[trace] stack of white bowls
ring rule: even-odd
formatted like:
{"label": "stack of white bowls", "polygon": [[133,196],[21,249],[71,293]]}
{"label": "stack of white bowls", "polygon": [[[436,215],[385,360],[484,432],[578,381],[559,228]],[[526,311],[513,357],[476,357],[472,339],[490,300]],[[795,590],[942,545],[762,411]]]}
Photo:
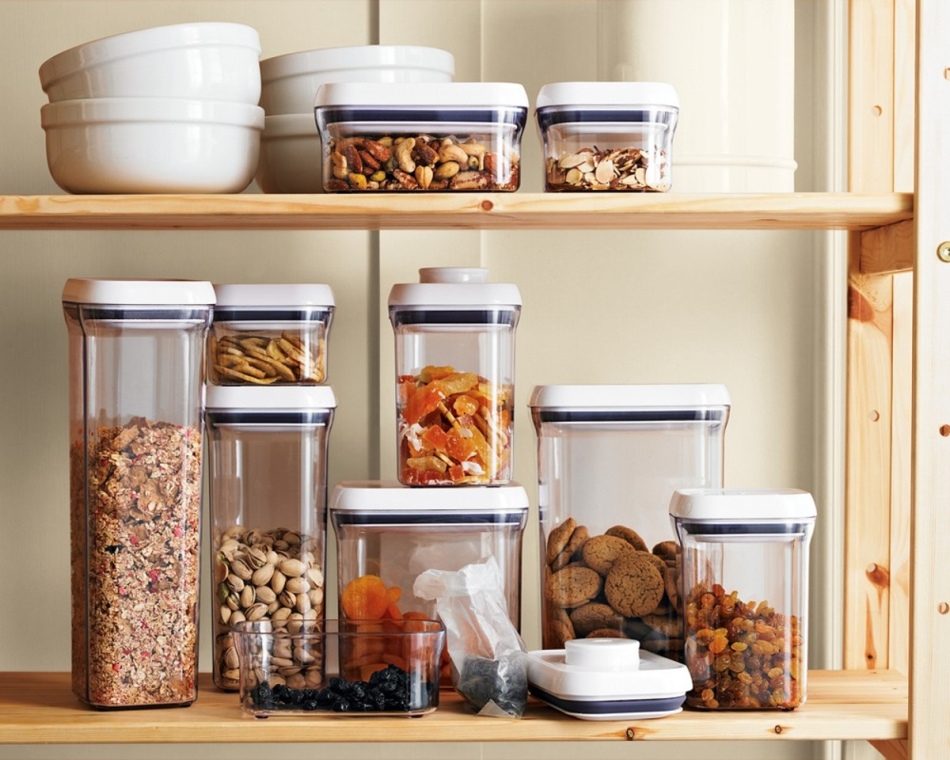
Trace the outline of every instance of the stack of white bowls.
{"label": "stack of white bowls", "polygon": [[40,82],[50,101],[40,109],[49,169],[58,186],[70,193],[237,193],[249,186],[257,166],[265,111],[258,105],[261,92],[260,64],[261,46],[258,31],[246,25],[223,22],[200,22],[150,28],[93,41],[59,53],[42,64],[39,70]]}
{"label": "stack of white bowls", "polygon": [[452,82],[455,71],[454,56],[448,51],[429,47],[390,45],[369,45],[310,50],[273,57],[261,61],[262,96],[261,104],[266,112],[259,167],[256,176],[260,189],[267,193],[322,193],[322,150],[314,115],[314,99],[320,85],[339,82],[415,82],[419,83]]}

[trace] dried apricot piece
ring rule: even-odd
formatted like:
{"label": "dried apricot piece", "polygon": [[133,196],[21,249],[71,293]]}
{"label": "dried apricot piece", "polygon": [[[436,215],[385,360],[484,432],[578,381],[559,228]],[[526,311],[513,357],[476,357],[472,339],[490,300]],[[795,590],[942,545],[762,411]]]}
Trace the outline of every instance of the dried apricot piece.
{"label": "dried apricot piece", "polygon": [[347,584],[341,595],[341,605],[346,618],[363,620],[382,618],[390,604],[387,592],[387,588],[381,579],[375,575],[367,574],[354,579]]}

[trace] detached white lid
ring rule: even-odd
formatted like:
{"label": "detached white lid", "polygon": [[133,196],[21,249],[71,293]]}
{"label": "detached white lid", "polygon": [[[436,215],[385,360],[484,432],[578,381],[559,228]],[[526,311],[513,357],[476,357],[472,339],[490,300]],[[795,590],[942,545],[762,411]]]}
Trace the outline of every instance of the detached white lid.
{"label": "detached white lid", "polygon": [[517,484],[494,487],[438,487],[417,488],[406,486],[393,481],[342,481],[335,486],[330,499],[329,506],[331,511],[380,511],[396,513],[424,513],[436,516],[440,514],[466,512],[522,512],[530,506],[525,488]]}
{"label": "detached white lid", "polygon": [[536,101],[536,109],[553,107],[574,106],[605,108],[640,109],[651,107],[679,109],[679,99],[675,88],[671,84],[656,82],[579,82],[575,81],[546,84],[540,89]]}
{"label": "detached white lid", "polygon": [[517,285],[502,283],[488,283],[488,269],[471,267],[436,267],[419,269],[420,283],[397,284],[392,287],[388,302],[390,310],[404,308],[457,309],[461,307],[483,307],[487,306],[521,308],[522,298]]}
{"label": "detached white lid", "polygon": [[669,508],[670,516],[676,519],[711,523],[734,522],[753,523],[790,520],[799,521],[815,520],[818,511],[811,493],[797,489],[698,489],[675,489]]}
{"label": "detached white lid", "polygon": [[327,284],[213,284],[218,306],[237,307],[298,307],[302,306],[331,307],[335,305],[332,289]]}
{"label": "detached white lid", "polygon": [[602,385],[592,384],[588,385],[543,385],[534,387],[529,399],[528,406],[533,409],[620,411],[635,409],[689,409],[715,407],[730,407],[730,396],[724,384],[684,384]]}
{"label": "detached white lid", "polygon": [[455,59],[451,52],[434,47],[399,45],[362,45],[316,49],[289,53],[264,59],[260,63],[262,82],[267,82],[284,77],[305,74],[331,73],[338,70],[379,69],[396,69],[403,68],[429,70],[446,73],[451,77],[455,72]]}
{"label": "detached white lid", "polygon": [[527,94],[522,84],[513,83],[465,82],[421,83],[374,83],[344,82],[324,84],[318,88],[315,99],[315,108],[330,107],[365,107],[374,110],[393,108],[406,111],[416,108],[460,109],[470,111],[478,109],[502,107],[528,108]]}
{"label": "detached white lid", "polygon": [[305,411],[323,409],[334,409],[337,405],[332,388],[328,386],[305,386],[285,385],[268,387],[235,385],[231,386],[210,385],[206,387],[205,407],[207,411],[244,410],[284,410]]}
{"label": "detached white lid", "polygon": [[141,305],[161,305],[178,306],[211,305],[215,304],[215,292],[211,283],[206,281],[174,280],[143,280],[76,278],[69,278],[65,284],[62,295],[62,302],[67,303],[124,305],[134,306]]}

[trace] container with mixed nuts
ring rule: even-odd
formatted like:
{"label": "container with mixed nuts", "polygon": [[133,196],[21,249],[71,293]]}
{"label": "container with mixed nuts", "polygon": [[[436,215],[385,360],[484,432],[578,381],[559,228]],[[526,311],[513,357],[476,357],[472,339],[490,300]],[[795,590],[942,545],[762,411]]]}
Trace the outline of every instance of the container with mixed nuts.
{"label": "container with mixed nuts", "polygon": [[[239,663],[232,630],[238,623],[264,621],[293,633],[322,626],[325,619],[325,564],[327,441],[336,402],[328,386],[267,388],[240,386],[210,386],[207,393],[212,537],[214,680],[219,689],[239,689]],[[308,687],[321,682],[324,671],[323,652],[307,648],[279,654],[274,670],[291,686]]]}
{"label": "container with mixed nuts", "polygon": [[393,191],[515,191],[521,184],[520,142],[527,114],[527,97],[522,85],[481,83],[397,84],[341,83],[322,86],[317,94],[315,112],[324,152],[324,187],[327,192]]}

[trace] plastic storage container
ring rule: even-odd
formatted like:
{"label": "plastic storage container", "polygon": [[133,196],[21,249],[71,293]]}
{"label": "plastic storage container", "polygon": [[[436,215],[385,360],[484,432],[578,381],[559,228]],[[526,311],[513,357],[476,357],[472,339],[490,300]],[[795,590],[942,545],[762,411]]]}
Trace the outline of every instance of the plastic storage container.
{"label": "plastic storage container", "polygon": [[498,485],[510,482],[512,470],[515,333],[521,309],[521,296],[516,284],[487,283],[487,270],[476,268],[421,268],[419,283],[394,285],[389,296],[389,313],[395,336],[398,479],[406,485]]}
{"label": "plastic storage container", "polygon": [[[435,711],[439,702],[439,661],[444,650],[445,630],[440,621],[427,619],[389,621],[383,626],[373,622],[329,620],[324,626],[307,625],[295,631],[269,621],[246,621],[235,626],[234,634],[240,665],[240,699],[242,708],[256,717],[279,715],[361,716],[398,715],[416,717]],[[305,658],[311,662],[326,663],[326,668],[313,669],[311,678],[305,678],[295,665],[286,664],[292,657]],[[317,681],[316,672],[326,673]]]}
{"label": "plastic storage container", "polygon": [[517,629],[520,625],[522,541],[529,503],[524,487],[513,485],[497,488],[437,490],[408,488],[392,482],[367,481],[338,483],[331,497],[330,515],[337,542],[337,575],[340,620],[390,617],[396,612],[405,617],[434,617],[436,603],[415,597],[412,589],[419,574],[427,570],[454,570],[493,558],[500,568],[510,620]]}
{"label": "plastic storage container", "polygon": [[202,463],[202,357],[215,294],[209,282],[69,279],[61,298],[69,334],[69,401],[72,640],[72,690],[82,701],[102,709],[190,704],[197,697],[199,545]]}
{"label": "plastic storage container", "polygon": [[810,494],[796,490],[754,490],[688,489],[675,492],[668,509],[683,547],[683,589],[686,617],[686,662],[694,684],[686,699],[690,706],[707,709],[794,709],[806,701],[807,660],[808,556],[817,510]]}
{"label": "plastic storage container", "polygon": [[520,185],[520,152],[528,105],[526,92],[521,84],[465,82],[441,83],[338,83],[322,85],[316,94],[315,115],[323,147],[324,189],[329,192],[393,191],[515,191]]}
{"label": "plastic storage container", "polygon": [[536,116],[545,159],[545,190],[550,191],[668,191],[671,186],[672,144],[679,111],[679,101],[675,89],[669,84],[646,82],[563,82],[542,86],[536,101]]}
{"label": "plastic storage container", "polygon": [[722,482],[724,433],[729,410],[729,394],[723,385],[555,385],[535,387],[529,402],[538,438],[539,513],[541,533],[543,648],[560,650],[569,639],[606,636],[634,638],[641,642],[641,649],[683,661],[683,627],[679,594],[680,556],[668,515],[668,503],[675,489],[687,487],[718,487]]}
{"label": "plastic storage container", "polygon": [[[206,416],[210,438],[209,461],[211,476],[209,482],[213,587],[214,683],[221,689],[239,688],[238,659],[231,630],[242,621],[272,621],[290,626],[293,632],[306,622],[322,625],[325,619],[325,591],[327,468],[328,437],[336,404],[331,387],[293,387],[273,388],[211,386],[207,391]],[[322,663],[294,655],[290,658],[304,678],[323,679]]]}
{"label": "plastic storage container", "polygon": [[324,383],[327,378],[327,343],[335,305],[331,288],[323,284],[215,284],[217,300],[208,345],[209,376],[212,383],[219,385],[307,385]]}

